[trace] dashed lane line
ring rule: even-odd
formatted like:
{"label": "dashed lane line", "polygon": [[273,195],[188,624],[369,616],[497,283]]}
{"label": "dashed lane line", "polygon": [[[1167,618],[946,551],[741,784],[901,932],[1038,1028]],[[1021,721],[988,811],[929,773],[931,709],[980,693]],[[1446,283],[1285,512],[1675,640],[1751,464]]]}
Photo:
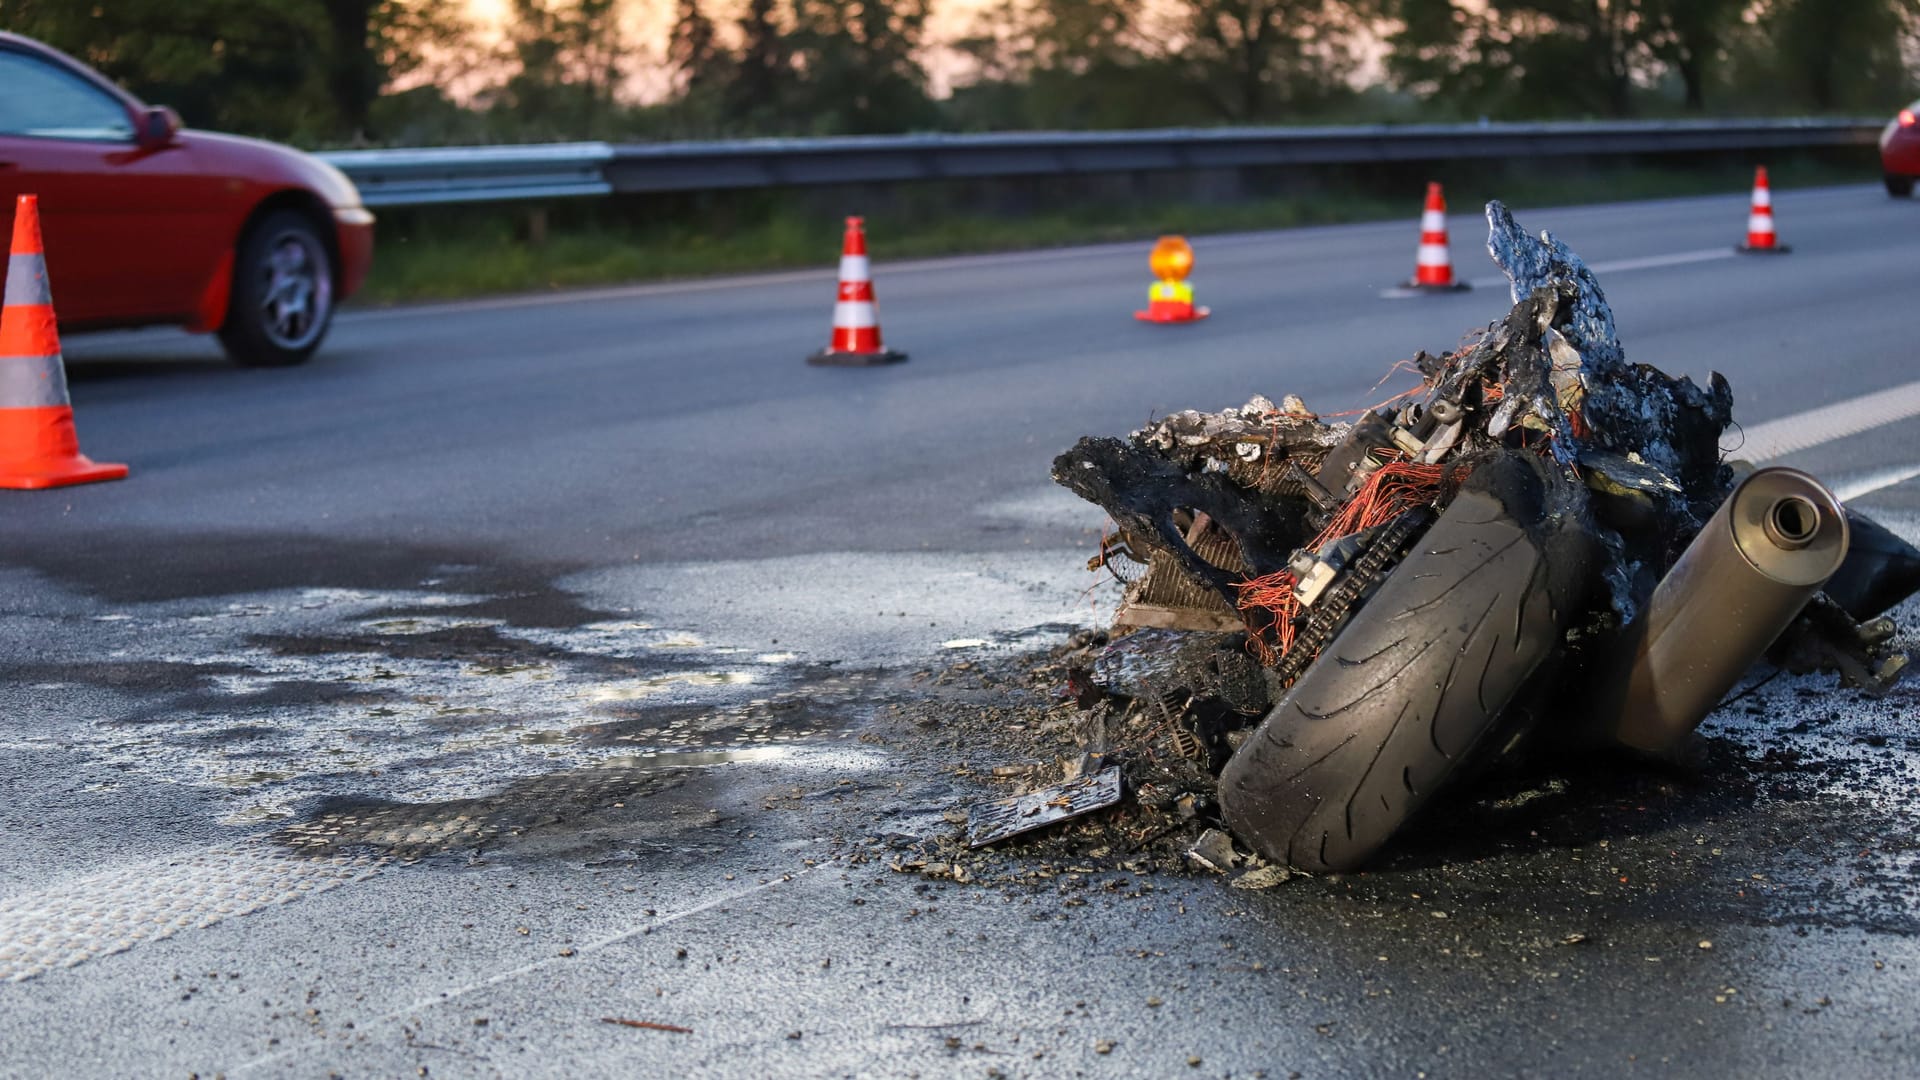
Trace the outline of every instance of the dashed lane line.
{"label": "dashed lane line", "polygon": [[[1738,255],[1732,245],[1714,248],[1592,263],[1587,265],[1595,275],[1601,276],[1695,264],[1732,258]],[[1505,277],[1494,276],[1474,279],[1470,282],[1474,289],[1506,289],[1509,284]]]}
{"label": "dashed lane line", "polygon": [[1739,444],[1728,448],[1730,456],[1757,462],[1764,462],[1920,415],[1920,381],[1915,381],[1744,428],[1736,437]]}
{"label": "dashed lane line", "polygon": [[1833,492],[1837,499],[1844,503],[1905,482],[1920,475],[1920,464],[1906,464],[1876,470],[1854,476],[1833,486]]}

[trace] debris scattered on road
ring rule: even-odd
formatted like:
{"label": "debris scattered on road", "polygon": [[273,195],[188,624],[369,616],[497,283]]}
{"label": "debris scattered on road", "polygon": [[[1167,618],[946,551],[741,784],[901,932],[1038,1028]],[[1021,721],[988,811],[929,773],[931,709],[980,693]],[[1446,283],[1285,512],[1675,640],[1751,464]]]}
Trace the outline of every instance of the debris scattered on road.
{"label": "debris scattered on road", "polygon": [[1203,831],[1186,850],[1187,857],[1202,868],[1217,874],[1227,873],[1240,861],[1228,836],[1220,830],[1211,828]]}
{"label": "debris scattered on road", "polygon": [[1123,788],[1120,767],[1113,766],[1087,776],[1083,776],[1028,793],[983,804],[974,808],[970,821],[969,848],[975,848],[1115,805],[1122,798]]}
{"label": "debris scattered on road", "polygon": [[693,1028],[658,1022],[616,1017],[601,1017],[602,1022],[631,1028],[687,1034],[693,1033]]}
{"label": "debris scattered on road", "polygon": [[1289,881],[1295,875],[1286,867],[1268,864],[1246,872],[1231,882],[1231,888],[1247,890],[1264,890],[1276,887]]}
{"label": "debris scattered on road", "polygon": [[[1317,416],[1299,397],[1261,398],[1216,413],[1176,412],[1121,439],[1089,436],[1054,461],[1054,480],[1107,511],[1115,526],[1091,564],[1124,582],[1125,600],[1110,637],[1078,640],[1066,674],[1081,752],[1064,760],[1067,777],[1095,761],[1123,770],[1143,809],[1164,814],[1191,864],[1223,874],[1239,860],[1233,838],[1258,859],[1316,872],[1361,866],[1450,781],[1500,756],[1611,745],[1668,756],[1770,646],[1782,664],[1830,669],[1871,693],[1883,692],[1907,665],[1883,611],[1920,588],[1920,552],[1848,509],[1805,473],[1729,460],[1720,443],[1732,422],[1732,387],[1717,373],[1703,386],[1627,360],[1596,277],[1551,235],[1529,236],[1500,203],[1490,203],[1488,251],[1511,280],[1512,309],[1452,352],[1397,364],[1418,383],[1347,423]],[[983,830],[976,812],[976,845],[1028,830]],[[1252,872],[1234,883],[1286,880]],[[1054,823],[1025,810],[1028,829]],[[1869,541],[1850,557],[1850,533]]]}

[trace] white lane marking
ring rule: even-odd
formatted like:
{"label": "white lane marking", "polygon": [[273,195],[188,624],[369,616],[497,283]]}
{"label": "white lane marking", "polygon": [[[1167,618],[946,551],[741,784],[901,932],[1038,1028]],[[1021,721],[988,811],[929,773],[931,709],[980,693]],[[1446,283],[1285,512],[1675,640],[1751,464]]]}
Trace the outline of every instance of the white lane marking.
{"label": "white lane marking", "polygon": [[1594,263],[1589,266],[1596,274],[1625,272],[1682,265],[1733,258],[1738,254],[1730,241],[1725,246],[1694,251]]}
{"label": "white lane marking", "polygon": [[204,927],[371,877],[385,860],[369,856],[308,857],[281,850],[262,840],[156,859],[73,880],[45,890],[0,899],[0,981],[23,981],[56,969],[127,950],[144,941],[165,939],[186,928]]}
{"label": "white lane marking", "polygon": [[1833,486],[1834,495],[1842,502],[1847,502],[1902,483],[1920,475],[1920,463],[1881,469],[1859,475]]}
{"label": "white lane marking", "polygon": [[1744,440],[1727,450],[1730,456],[1758,462],[1780,457],[1892,423],[1920,415],[1920,380],[1744,428]]}
{"label": "white lane marking", "polygon": [[[1728,246],[1635,258],[1589,263],[1589,269],[1597,275],[1605,275],[1694,264],[1736,257],[1737,253],[1730,241]],[[1509,284],[1504,277],[1474,278],[1471,283],[1475,289],[1504,288]]]}
{"label": "white lane marking", "polygon": [[[444,1004],[540,970],[571,962],[579,955],[594,953],[651,931],[790,882],[829,864],[819,862],[751,886],[727,891],[710,897],[690,907],[617,931],[575,948],[576,956],[571,958],[552,956],[515,967],[355,1023],[363,1028],[369,1023],[396,1019]],[[300,1046],[281,1050],[243,1062],[228,1071],[236,1076],[304,1051]]]}

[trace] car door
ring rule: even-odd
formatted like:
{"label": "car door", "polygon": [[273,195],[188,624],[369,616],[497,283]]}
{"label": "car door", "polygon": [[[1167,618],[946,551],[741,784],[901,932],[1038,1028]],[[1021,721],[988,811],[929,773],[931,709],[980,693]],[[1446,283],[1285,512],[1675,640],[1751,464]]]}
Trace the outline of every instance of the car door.
{"label": "car door", "polygon": [[180,143],[143,147],[135,138],[136,115],[127,101],[53,60],[26,50],[0,48],[0,221],[9,236],[16,195],[29,192],[38,195],[50,277],[61,323],[130,323],[190,316],[227,239],[195,234],[210,219],[217,181],[195,175],[191,151]]}

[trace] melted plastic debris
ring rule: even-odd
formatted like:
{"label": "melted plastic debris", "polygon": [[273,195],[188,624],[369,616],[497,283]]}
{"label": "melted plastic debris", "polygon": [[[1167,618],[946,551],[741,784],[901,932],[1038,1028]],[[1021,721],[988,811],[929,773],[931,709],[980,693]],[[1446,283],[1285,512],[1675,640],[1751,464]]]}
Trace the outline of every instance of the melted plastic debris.
{"label": "melted plastic debris", "polygon": [[977,848],[1119,804],[1123,793],[1121,770],[1115,765],[1094,773],[1024,794],[979,805],[974,808],[969,819],[968,847]]}
{"label": "melted plastic debris", "polygon": [[1519,226],[1508,209],[1496,200],[1486,206],[1489,234],[1487,246],[1490,255],[1510,281],[1510,302],[1517,304],[1541,288],[1571,290],[1575,297],[1567,322],[1558,332],[1578,351],[1583,371],[1592,380],[1617,374],[1626,364],[1624,352],[1617,338],[1613,316],[1596,277],[1579,256],[1545,230],[1536,239]]}

